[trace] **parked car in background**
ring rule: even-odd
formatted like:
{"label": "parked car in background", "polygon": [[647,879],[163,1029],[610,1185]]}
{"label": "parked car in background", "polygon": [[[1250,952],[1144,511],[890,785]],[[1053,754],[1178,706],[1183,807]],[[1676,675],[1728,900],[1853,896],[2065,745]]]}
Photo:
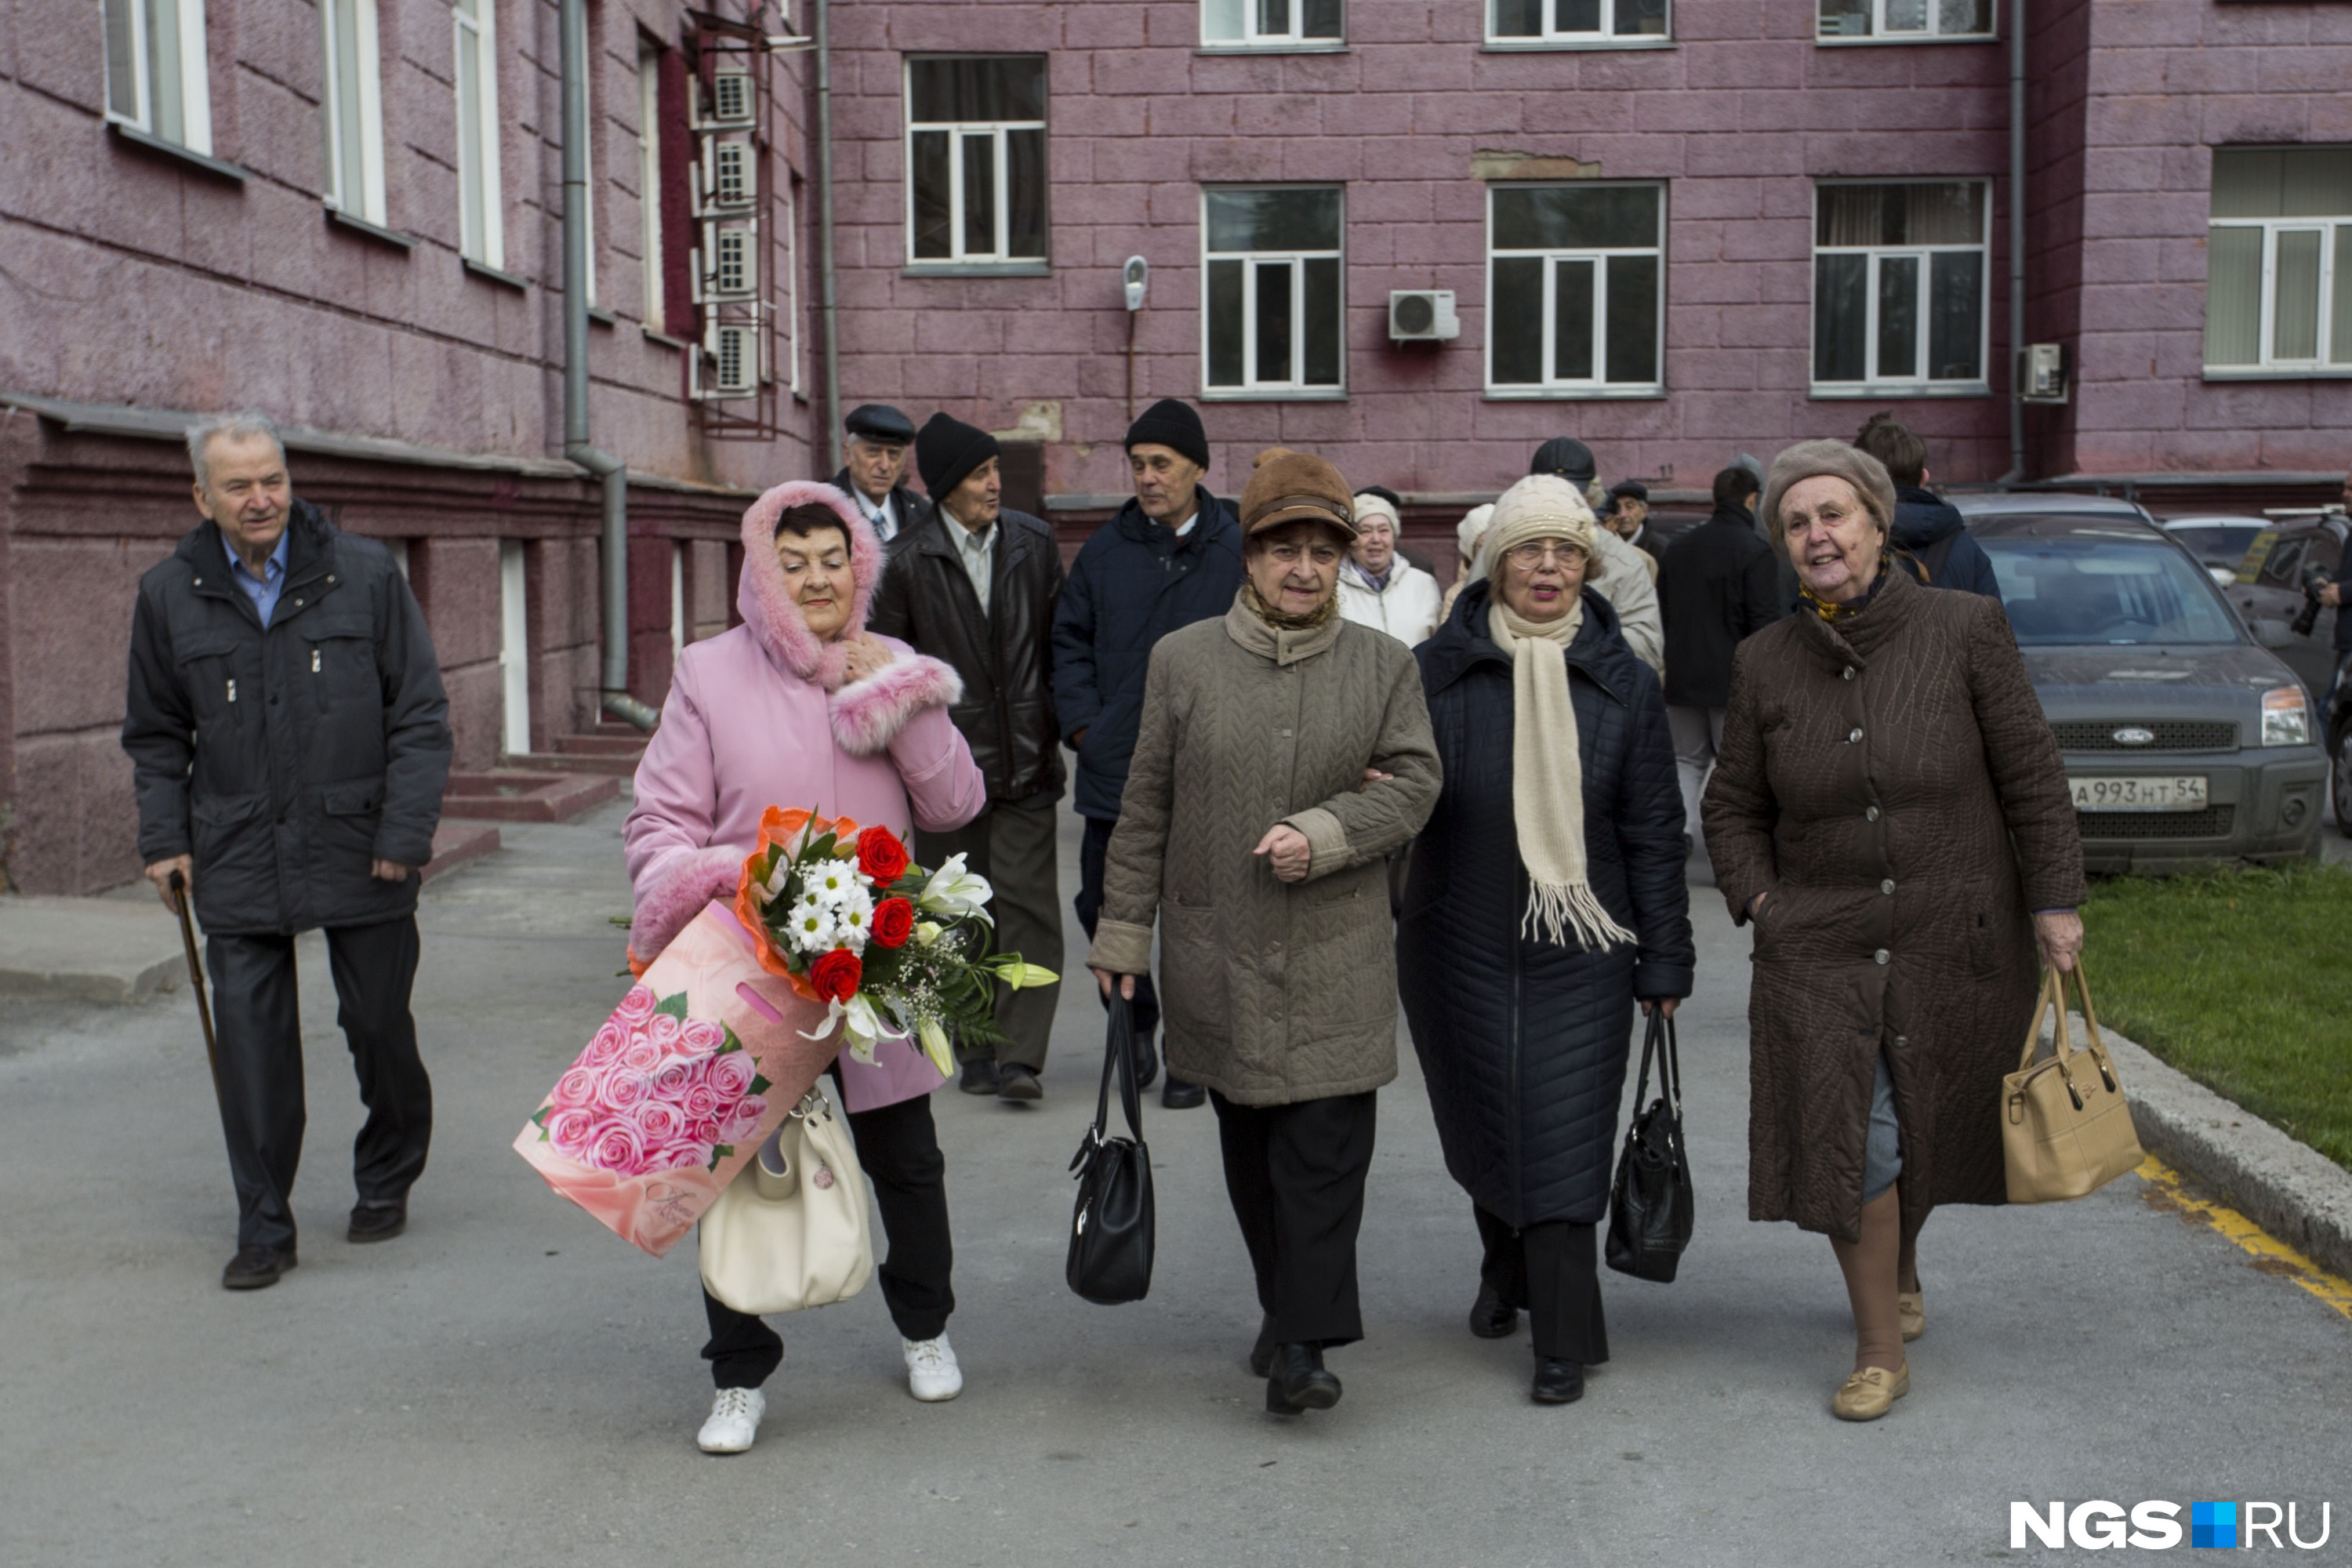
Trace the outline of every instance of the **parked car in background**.
{"label": "parked car in background", "polygon": [[2336,512],[2278,520],[2253,540],[2227,594],[2258,642],[2277,653],[2295,672],[2316,702],[2322,700],[2334,684],[2336,660],[2334,647],[2336,610],[2322,605],[2307,621],[2302,616],[2315,606],[2305,588],[2313,580],[2333,580],[2342,560],[2348,530],[2345,515]]}
{"label": "parked car in background", "polygon": [[[2157,872],[2216,860],[2282,861],[2316,855],[2329,769],[2310,698],[2292,669],[2257,643],[2195,557],[2137,509],[2067,506],[2047,510],[1970,508],[1969,531],[1990,556],[2017,640],[2063,754],[2090,870]],[[2096,500],[2021,495],[2001,500]]]}
{"label": "parked car in background", "polygon": [[2258,516],[2199,515],[2165,520],[2159,525],[2197,556],[2226,590],[2234,581],[2255,538],[2273,526],[2270,520]]}
{"label": "parked car in background", "polygon": [[2011,490],[1957,492],[1945,495],[1945,500],[1960,511],[1974,535],[1979,519],[2022,515],[2049,518],[2114,517],[2138,521],[2156,526],[2152,514],[2135,501],[2123,497],[2059,491]]}

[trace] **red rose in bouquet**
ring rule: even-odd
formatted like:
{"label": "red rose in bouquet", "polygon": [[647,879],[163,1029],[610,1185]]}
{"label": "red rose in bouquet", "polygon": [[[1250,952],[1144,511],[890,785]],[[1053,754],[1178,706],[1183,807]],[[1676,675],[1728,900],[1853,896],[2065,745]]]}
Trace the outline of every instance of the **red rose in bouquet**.
{"label": "red rose in bouquet", "polygon": [[904,897],[895,897],[883,900],[876,906],[868,926],[871,940],[884,948],[895,949],[902,946],[911,935],[915,922],[915,913],[911,902]]}
{"label": "red rose in bouquet", "polygon": [[877,889],[886,889],[894,885],[908,868],[910,858],[903,843],[887,828],[877,826],[865,829],[856,838],[860,872],[872,879]]}
{"label": "red rose in bouquet", "polygon": [[856,994],[862,983],[862,963],[856,955],[843,948],[837,948],[818,956],[809,967],[809,979],[820,1000],[845,1002]]}

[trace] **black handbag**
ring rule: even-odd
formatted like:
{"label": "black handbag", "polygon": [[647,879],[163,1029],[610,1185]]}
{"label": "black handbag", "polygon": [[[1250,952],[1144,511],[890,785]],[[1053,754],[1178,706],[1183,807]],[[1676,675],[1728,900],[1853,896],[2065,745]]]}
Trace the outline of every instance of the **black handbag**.
{"label": "black handbag", "polygon": [[[1066,1262],[1067,1284],[1080,1298],[1096,1304],[1113,1305],[1144,1299],[1150,1288],[1154,1249],[1154,1203],[1149,1150],[1140,1138],[1139,1104],[1129,1003],[1114,995],[1111,1003],[1106,1059],[1096,1116],[1070,1164],[1079,1185]],[[1106,1137],[1110,1086],[1115,1073],[1130,1137]]]}
{"label": "black handbag", "polygon": [[[1682,1122],[1678,1051],[1674,1024],[1655,1011],[1649,1015],[1634,1103],[1638,1108],[1618,1165],[1612,1193],[1604,1259],[1612,1269],[1657,1282],[1672,1282],[1693,1230],[1694,1198]],[[1661,1098],[1643,1109],[1654,1052],[1659,1063]]]}

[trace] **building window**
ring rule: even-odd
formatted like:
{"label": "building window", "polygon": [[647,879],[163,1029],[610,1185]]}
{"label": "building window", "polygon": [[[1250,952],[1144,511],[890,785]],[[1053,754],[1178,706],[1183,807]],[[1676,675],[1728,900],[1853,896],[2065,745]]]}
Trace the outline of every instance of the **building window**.
{"label": "building window", "polygon": [[2281,371],[2352,368],[2352,146],[2216,150],[2213,156],[2205,354],[2208,368]]}
{"label": "building window", "polygon": [[660,137],[660,50],[642,46],[638,56],[639,180],[643,295],[642,324],[646,331],[667,332]]}
{"label": "building window", "polygon": [[1343,193],[1339,186],[1213,188],[1203,191],[1205,386],[1213,392],[1331,394],[1344,388]]}
{"label": "building window", "polygon": [[1580,184],[1496,186],[1489,193],[1488,389],[1496,392],[1653,393],[1662,390],[1664,186]]}
{"label": "building window", "polygon": [[497,60],[494,0],[454,0],[455,47],[462,254],[492,268],[504,267],[499,145],[500,131],[497,89]]}
{"label": "building window", "polygon": [[1821,41],[1921,42],[1941,39],[1988,40],[1995,35],[1995,0],[1819,0],[1817,37]]}
{"label": "building window", "polygon": [[351,216],[381,225],[385,219],[377,18],[374,0],[320,0],[326,65],[323,109],[327,133],[328,179],[324,195],[328,204]]}
{"label": "building window", "polygon": [[1344,45],[1342,0],[1201,0],[1202,43],[1204,47],[1267,50],[1337,48]]}
{"label": "building window", "polygon": [[907,63],[908,252],[910,265],[1040,263],[1046,258],[1046,60],[1043,55],[910,58]]}
{"label": "building window", "polygon": [[1906,184],[1823,184],[1817,186],[1813,303],[1813,381],[1815,391],[1941,390],[1983,392],[1986,388],[1988,184],[1979,181]]}
{"label": "building window", "polygon": [[206,37],[203,0],[103,0],[103,19],[107,60],[107,118],[204,154],[211,153]]}
{"label": "building window", "polygon": [[1505,46],[1591,46],[1663,41],[1670,37],[1668,0],[1488,0],[1488,43]]}

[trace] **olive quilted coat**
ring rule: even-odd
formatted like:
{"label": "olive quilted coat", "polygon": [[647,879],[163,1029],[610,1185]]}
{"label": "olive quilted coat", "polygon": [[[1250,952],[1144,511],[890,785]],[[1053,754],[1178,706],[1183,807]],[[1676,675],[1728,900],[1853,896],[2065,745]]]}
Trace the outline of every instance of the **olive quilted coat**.
{"label": "olive quilted coat", "polygon": [[1757,918],[1750,1004],[1750,1215],[1852,1240],[1858,1237],[1868,1110],[1881,1049],[1891,1069],[1904,1163],[1900,1188],[1906,1227],[1941,1203],[2001,1204],[2006,1191],[1999,1123],[2003,1074],[2013,1069],[2038,991],[2031,911],[2078,907],[2086,895],[2077,828],[2059,751],[1997,600],[1928,587],[1889,571],[1868,606],[1835,629],[1805,613],[1759,630],[1737,650],[1724,737],[1701,809],[1717,881],[1738,921],[1759,892],[1771,894]]}
{"label": "olive quilted coat", "polygon": [[[1116,973],[1148,973],[1155,916],[1160,931],[1160,994],[1170,1071],[1245,1106],[1276,1105],[1368,1092],[1395,1078],[1396,990],[1386,858],[1421,828],[1439,791],[1439,770],[1414,656],[1397,639],[1338,617],[1315,630],[1274,632],[1237,600],[1222,620],[1198,622],[1165,636],[1152,649],[1137,743],[1107,857],[1104,903],[1089,965]],[[1314,851],[1307,880],[1284,884],[1253,849],[1277,822],[1297,827]],[[1393,776],[1366,785],[1367,766]]]}
{"label": "olive quilted coat", "polygon": [[1593,953],[1521,935],[1528,889],[1512,822],[1513,700],[1512,660],[1486,633],[1490,585],[1483,580],[1465,590],[1445,625],[1417,651],[1445,785],[1413,853],[1396,939],[1404,1006],[1450,1173],[1478,1205],[1516,1226],[1559,1221],[1595,1223],[1605,1214],[1636,997],[1684,997],[1693,989],[1694,951],[1684,869],[1683,813],[1659,679],[1623,641],[1612,609],[1588,595],[1583,625],[1566,651],[1580,758],[1589,883],[1610,914],[1640,941]]}

